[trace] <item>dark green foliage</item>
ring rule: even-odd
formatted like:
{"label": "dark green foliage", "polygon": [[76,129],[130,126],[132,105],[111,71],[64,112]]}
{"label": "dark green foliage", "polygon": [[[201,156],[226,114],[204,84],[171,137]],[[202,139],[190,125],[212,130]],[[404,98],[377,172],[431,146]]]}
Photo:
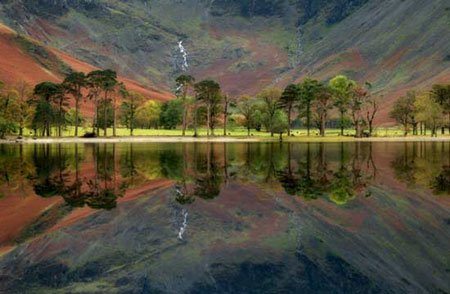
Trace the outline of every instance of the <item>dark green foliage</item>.
{"label": "dark green foliage", "polygon": [[34,91],[34,95],[37,97],[35,113],[32,122],[32,126],[34,130],[41,129],[46,136],[50,136],[50,129],[53,124],[58,125],[60,129],[64,121],[64,117],[65,115],[64,108],[66,104],[64,100],[64,93],[63,88],[60,84],[56,84],[52,82],[44,82],[35,86]]}
{"label": "dark green foliage", "polygon": [[309,136],[311,127],[312,117],[312,105],[317,96],[322,91],[323,85],[319,81],[308,78],[306,78],[303,82],[299,84],[300,100],[300,104],[299,109],[300,113],[303,113],[303,117],[307,120],[305,124],[307,129],[308,136]]}
{"label": "dark green foliage", "polygon": [[403,126],[405,137],[408,133],[409,129],[409,125],[415,123],[414,119],[415,109],[414,104],[416,99],[415,95],[407,95],[402,97],[401,97],[395,102],[393,107],[390,113],[390,117]]}
{"label": "dark green foliage", "polygon": [[287,111],[288,123],[288,136],[290,136],[291,122],[291,114],[293,110],[298,104],[300,101],[301,93],[300,88],[299,86],[294,84],[289,84],[285,89],[282,94],[279,102],[280,106],[286,110]]}
{"label": "dark green foliage", "polygon": [[217,108],[222,98],[221,93],[221,89],[220,84],[213,80],[204,80],[199,82],[194,85],[196,96],[196,100],[201,103],[206,107],[206,114],[207,134],[209,137],[211,129],[213,136],[214,134],[214,125],[216,116],[219,112]]}
{"label": "dark green foliage", "polygon": [[180,125],[182,121],[183,109],[183,104],[181,100],[180,99],[176,99],[170,101],[163,104],[161,108],[160,119],[160,124],[163,128],[168,129],[174,129],[179,125]]}
{"label": "dark green foliage", "polygon": [[83,98],[82,93],[82,89],[87,86],[87,79],[86,75],[82,72],[75,72],[68,74],[62,84],[63,87],[66,92],[72,95],[75,101],[75,115],[74,119],[75,131],[75,136],[78,136],[78,127],[80,122],[79,119],[79,110],[81,99]]}

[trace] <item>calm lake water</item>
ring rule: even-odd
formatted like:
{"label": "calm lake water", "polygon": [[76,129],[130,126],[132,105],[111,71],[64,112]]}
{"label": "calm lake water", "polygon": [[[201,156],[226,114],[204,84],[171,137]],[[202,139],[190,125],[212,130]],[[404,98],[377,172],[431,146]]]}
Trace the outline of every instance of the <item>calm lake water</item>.
{"label": "calm lake water", "polygon": [[0,293],[80,293],[290,293],[450,293],[450,143],[429,143],[353,143],[299,144],[261,143],[217,144],[136,144],[0,145]]}

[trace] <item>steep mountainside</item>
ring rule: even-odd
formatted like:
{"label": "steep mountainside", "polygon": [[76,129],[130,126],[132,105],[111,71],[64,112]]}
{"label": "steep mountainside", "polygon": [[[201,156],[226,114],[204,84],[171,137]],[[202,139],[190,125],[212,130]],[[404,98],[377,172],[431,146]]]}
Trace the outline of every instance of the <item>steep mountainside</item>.
{"label": "steep mountainside", "polygon": [[[382,91],[388,102],[412,87],[425,87],[433,82],[448,81],[450,74],[450,5],[447,0],[424,1],[420,0],[252,0],[123,0],[3,0],[0,5],[0,19],[12,27],[89,63],[101,67],[111,67],[143,84],[151,84],[173,89],[173,77],[186,70],[200,78],[213,77],[222,82],[226,91],[234,96],[244,92],[254,93],[267,85],[284,85],[308,75],[325,80],[336,73],[343,73],[361,81],[370,81],[374,86],[375,91]],[[389,102],[380,119],[385,120]]]}
{"label": "steep mountainside", "polygon": [[[13,30],[4,25],[0,24],[0,80],[10,85],[23,81],[31,85],[44,81],[60,82],[66,74],[72,70],[87,72],[94,70],[96,67],[76,59],[71,56],[56,49],[45,46],[34,40],[18,34]],[[120,80],[124,82],[128,89],[138,92],[150,99],[163,100],[169,100],[172,94],[149,87],[145,87],[130,79],[121,77]],[[92,108],[89,103],[83,105],[83,112],[88,115]]]}

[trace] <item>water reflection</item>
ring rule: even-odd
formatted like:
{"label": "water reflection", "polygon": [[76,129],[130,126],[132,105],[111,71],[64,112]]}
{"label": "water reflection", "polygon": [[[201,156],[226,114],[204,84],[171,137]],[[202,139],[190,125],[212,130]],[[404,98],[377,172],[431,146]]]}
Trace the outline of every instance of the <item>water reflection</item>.
{"label": "water reflection", "polygon": [[315,144],[245,143],[241,144],[125,144],[0,146],[0,248],[5,248],[0,259],[0,292],[11,293],[44,292],[84,293],[88,292],[159,293],[224,293],[295,292],[348,293],[397,292],[401,293],[448,292],[448,211],[450,143],[345,143]]}
{"label": "water reflection", "polygon": [[395,172],[396,177],[409,185],[415,185],[432,188],[434,194],[450,194],[450,152],[449,143],[433,143],[429,144],[423,143],[404,143],[402,147],[397,149],[397,153],[395,159],[391,161],[391,166]]}
{"label": "water reflection", "polygon": [[[85,207],[110,210],[117,206],[117,200],[125,194],[126,190],[156,179],[166,179],[175,181],[175,198],[182,205],[192,204],[196,198],[211,200],[219,196],[223,187],[231,181],[248,182],[275,190],[281,187],[287,194],[300,197],[306,200],[325,198],[338,205],[343,205],[360,195],[368,197],[372,194],[368,188],[377,176],[377,165],[374,159],[374,144],[367,143],[345,144],[286,144],[275,143],[259,144],[248,143],[243,144],[175,144],[159,145],[155,148],[149,148],[145,145],[118,145],[114,144],[78,145],[65,145],[1,146],[0,161],[1,184],[8,184],[10,190],[22,188],[27,185],[31,185],[36,195],[46,198],[53,197],[62,197],[70,207]],[[389,161],[397,179],[409,185],[415,185],[430,189],[436,194],[450,194],[450,160],[448,143],[400,143],[390,147],[396,155]]]}

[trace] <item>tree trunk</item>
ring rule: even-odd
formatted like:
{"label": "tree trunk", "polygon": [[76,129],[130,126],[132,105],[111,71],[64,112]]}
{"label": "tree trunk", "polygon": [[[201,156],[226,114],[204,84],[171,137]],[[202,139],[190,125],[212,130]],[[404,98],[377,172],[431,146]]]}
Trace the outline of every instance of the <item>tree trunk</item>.
{"label": "tree trunk", "polygon": [[307,108],[307,135],[309,138],[310,134],[310,119],[311,121],[310,115],[311,117],[310,110],[310,106],[308,103]]}
{"label": "tree trunk", "polygon": [[79,96],[77,96],[75,103],[76,104],[75,111],[75,137],[78,137],[78,133],[79,117]]}
{"label": "tree trunk", "polygon": [[247,130],[247,135],[249,138],[250,134],[250,128],[248,125]]}
{"label": "tree trunk", "polygon": [[198,137],[197,122],[197,105],[195,105],[194,116],[194,137]]}
{"label": "tree trunk", "polygon": [[320,135],[323,137],[325,137],[325,126],[326,120],[324,116],[322,114],[320,121]]}
{"label": "tree trunk", "polygon": [[361,138],[362,137],[361,130],[360,122],[358,120],[355,125],[356,126],[355,131],[356,134],[355,134],[357,138]]}
{"label": "tree trunk", "polygon": [[224,116],[224,130],[223,135],[226,136],[227,136],[227,120],[228,118],[227,111],[226,109]]}
{"label": "tree trunk", "polygon": [[291,119],[292,105],[290,105],[288,109],[288,123],[287,134],[289,138],[291,135]]}
{"label": "tree trunk", "polygon": [[210,104],[208,104],[207,107],[207,137],[211,136],[210,135],[210,118],[211,120],[210,115]]}
{"label": "tree trunk", "polygon": [[[98,115],[98,108],[97,101],[94,101],[94,105],[95,109],[94,110],[94,114],[92,122],[92,132],[95,133],[96,129],[96,123]],[[97,133],[98,135],[98,132]]]}
{"label": "tree trunk", "polygon": [[450,135],[450,111],[448,114],[448,129]]}
{"label": "tree trunk", "polygon": [[340,130],[341,128],[340,135],[343,136],[344,134],[344,111],[341,110],[340,113]]}
{"label": "tree trunk", "polygon": [[58,137],[61,137],[62,134],[61,129],[62,125],[61,127],[62,121],[62,102],[60,102],[59,109],[58,125]]}
{"label": "tree trunk", "polygon": [[104,137],[108,136],[107,135],[107,91],[105,91],[104,103],[103,108],[103,119],[104,119],[103,123],[104,133]]}
{"label": "tree trunk", "polygon": [[116,123],[117,120],[116,115],[116,106],[115,99],[117,98],[114,98],[114,101],[112,106],[113,112],[113,137],[116,137],[116,126],[117,128]]}
{"label": "tree trunk", "polygon": [[22,137],[23,135],[23,127],[20,127],[19,130],[19,136]]}
{"label": "tree trunk", "polygon": [[184,107],[183,114],[182,131],[182,136],[185,136],[187,124],[187,112],[185,100],[183,103]]}

